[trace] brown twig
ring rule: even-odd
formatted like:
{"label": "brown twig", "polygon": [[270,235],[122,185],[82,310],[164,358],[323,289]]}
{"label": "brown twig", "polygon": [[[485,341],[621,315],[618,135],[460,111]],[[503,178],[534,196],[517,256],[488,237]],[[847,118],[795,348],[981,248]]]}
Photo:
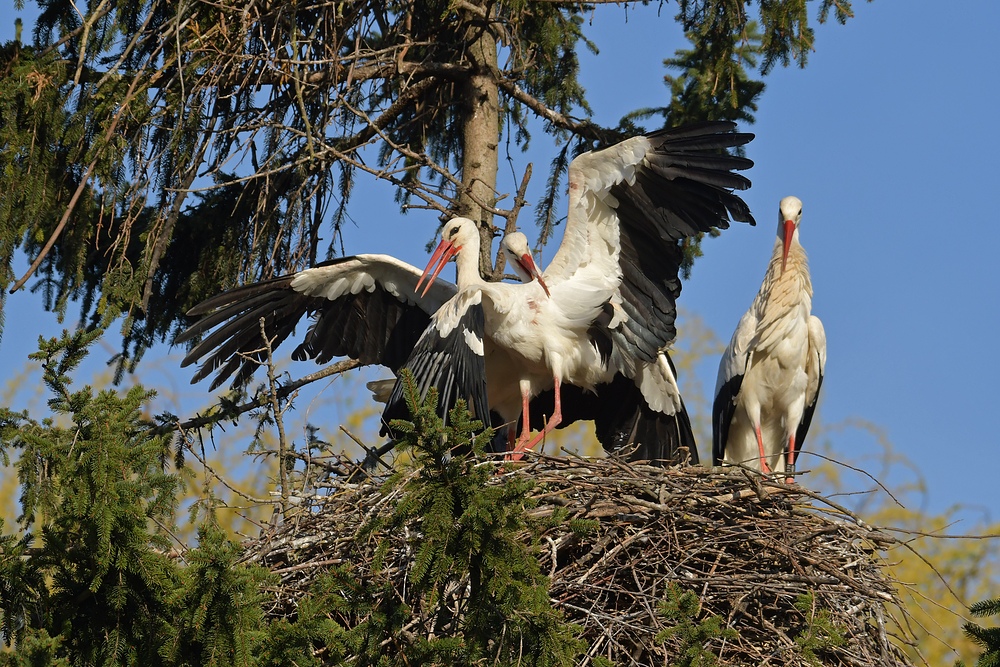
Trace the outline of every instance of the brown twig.
{"label": "brown twig", "polygon": [[[231,410],[222,413],[216,412],[209,415],[200,416],[181,422],[171,424],[166,428],[182,431],[194,429],[217,423],[225,419],[232,419],[240,415],[255,409],[261,408],[269,402],[270,398],[266,392],[258,395],[251,400],[237,406]],[[326,368],[279,387],[277,393],[279,399],[283,399],[300,388],[307,385],[330,376],[348,371],[361,366],[360,361],[349,359],[335,363]]]}

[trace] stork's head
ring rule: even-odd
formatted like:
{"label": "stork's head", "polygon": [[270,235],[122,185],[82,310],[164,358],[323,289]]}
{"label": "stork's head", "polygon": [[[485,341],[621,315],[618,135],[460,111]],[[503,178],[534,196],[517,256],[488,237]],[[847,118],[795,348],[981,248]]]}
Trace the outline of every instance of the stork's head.
{"label": "stork's head", "polygon": [[783,240],[782,272],[784,272],[790,247],[793,239],[800,225],[802,212],[802,202],[797,197],[789,196],[782,199],[779,205],[779,219],[778,234]]}
{"label": "stork's head", "polygon": [[542,276],[541,272],[533,260],[526,236],[520,232],[512,232],[503,238],[501,246],[507,261],[522,281],[527,283],[534,279],[538,281],[545,292],[546,296],[550,296],[549,290]]}
{"label": "stork's head", "polygon": [[446,264],[452,259],[457,256],[464,246],[473,245],[476,249],[474,254],[478,255],[479,239],[479,234],[476,224],[468,218],[457,217],[450,220],[442,229],[442,239],[432,255],[417,284],[416,291],[420,290],[421,284],[426,280],[426,284],[419,296],[424,296]]}

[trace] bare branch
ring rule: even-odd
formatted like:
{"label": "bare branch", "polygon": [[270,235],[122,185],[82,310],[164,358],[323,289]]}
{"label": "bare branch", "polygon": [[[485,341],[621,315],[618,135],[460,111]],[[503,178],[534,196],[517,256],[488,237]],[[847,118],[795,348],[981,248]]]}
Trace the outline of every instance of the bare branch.
{"label": "bare branch", "polygon": [[[177,430],[181,432],[214,424],[226,419],[232,419],[249,411],[263,407],[270,401],[270,396],[265,393],[257,395],[248,402],[241,404],[230,410],[205,416],[200,416],[181,422],[170,425],[168,430]],[[278,387],[277,392],[277,398],[283,399],[297,390],[314,382],[361,366],[360,361],[349,359],[334,364],[322,370],[305,376],[297,380]]]}
{"label": "bare branch", "polygon": [[524,104],[537,114],[556,126],[588,139],[605,141],[609,132],[604,128],[586,120],[577,121],[552,109],[526,92],[516,83],[500,77],[498,84],[509,96]]}

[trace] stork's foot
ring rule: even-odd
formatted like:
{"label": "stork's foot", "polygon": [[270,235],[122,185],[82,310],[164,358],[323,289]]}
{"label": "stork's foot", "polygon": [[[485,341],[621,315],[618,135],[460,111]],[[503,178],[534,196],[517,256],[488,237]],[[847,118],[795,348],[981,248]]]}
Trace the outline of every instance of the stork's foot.
{"label": "stork's foot", "polygon": [[523,459],[524,453],[532,447],[530,432],[524,432],[518,439],[516,444],[511,447],[505,458],[506,460],[517,461]]}
{"label": "stork's foot", "polygon": [[507,453],[505,457],[505,461],[519,461],[523,459],[526,450],[521,449],[521,450],[516,449]]}
{"label": "stork's foot", "polygon": [[530,451],[534,451],[535,447],[544,442],[545,438],[550,431],[555,428],[556,423],[550,420],[545,429],[539,432],[533,438],[530,434],[522,435],[517,444],[507,457],[511,460],[519,460],[523,458],[525,452]]}
{"label": "stork's foot", "polygon": [[548,434],[549,430],[544,430],[537,433],[528,443],[523,446],[522,451],[532,450],[540,444],[543,444],[546,435]]}

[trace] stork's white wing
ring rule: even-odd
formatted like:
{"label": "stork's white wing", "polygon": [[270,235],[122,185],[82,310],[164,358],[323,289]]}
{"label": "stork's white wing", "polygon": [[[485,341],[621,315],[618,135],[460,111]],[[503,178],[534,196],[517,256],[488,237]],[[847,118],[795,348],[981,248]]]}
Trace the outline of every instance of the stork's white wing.
{"label": "stork's white wing", "polygon": [[634,182],[636,168],[641,165],[652,145],[648,136],[637,136],[602,150],[584,153],[573,160],[568,168],[569,194],[569,211],[562,243],[544,273],[552,282],[570,278],[581,267],[597,263],[607,265],[611,271],[617,271],[616,260],[618,242],[614,211],[615,201],[609,194],[612,186],[623,181]]}
{"label": "stork's white wing", "polygon": [[[609,330],[614,342],[612,365],[632,375],[638,363],[655,363],[658,355],[675,339],[676,299],[680,292],[679,270],[684,260],[682,241],[715,228],[727,228],[730,219],[754,223],[748,207],[732,190],[748,188],[749,180],[735,172],[752,167],[752,161],[727,153],[725,149],[744,145],[753,135],[734,132],[736,125],[728,122],[706,122],[632,138],[603,150],[580,155],[569,166],[569,211],[563,242],[545,273],[554,297],[559,282],[598,276],[606,283],[603,291],[594,290],[594,297],[611,303],[615,310]],[[579,300],[570,305],[587,314],[604,303]]]}
{"label": "stork's white wing", "polygon": [[437,280],[425,297],[419,298],[414,290],[421,274],[419,269],[389,256],[368,254],[337,259],[300,272],[236,288],[210,298],[189,311],[188,316],[206,315],[174,340],[178,343],[189,342],[207,333],[185,356],[183,367],[206,357],[192,381],[196,382],[214,372],[213,390],[235,373],[234,385],[244,384],[266,358],[260,321],[264,319],[264,332],[274,349],[292,333],[303,316],[315,314],[315,319],[292,356],[295,360],[315,359],[321,364],[341,356],[354,358],[365,364],[382,364],[396,370],[406,359],[434,312],[456,292],[455,285]]}

